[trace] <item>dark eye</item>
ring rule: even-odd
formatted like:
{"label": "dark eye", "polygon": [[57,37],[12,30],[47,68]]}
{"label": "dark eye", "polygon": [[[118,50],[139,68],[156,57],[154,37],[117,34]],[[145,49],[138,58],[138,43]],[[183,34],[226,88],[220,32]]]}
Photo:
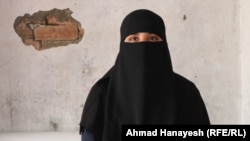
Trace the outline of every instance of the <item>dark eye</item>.
{"label": "dark eye", "polygon": [[138,42],[139,41],[139,37],[136,35],[132,35],[128,36],[126,39],[125,37],[125,42],[130,42],[131,43]]}
{"label": "dark eye", "polygon": [[135,42],[139,40],[139,38],[135,36],[130,38],[129,37],[129,41]]}
{"label": "dark eye", "polygon": [[156,37],[151,37],[150,40],[153,41],[158,41],[158,38]]}
{"label": "dark eye", "polygon": [[153,35],[150,36],[149,41],[154,42],[162,41],[162,39],[158,36],[153,34]]}

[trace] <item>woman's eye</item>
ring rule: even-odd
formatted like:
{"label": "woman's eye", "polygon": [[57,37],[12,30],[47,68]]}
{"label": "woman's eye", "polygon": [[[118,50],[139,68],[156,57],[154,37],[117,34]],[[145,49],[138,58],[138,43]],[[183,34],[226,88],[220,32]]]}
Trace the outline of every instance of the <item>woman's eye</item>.
{"label": "woman's eye", "polygon": [[160,38],[156,36],[152,36],[151,38],[150,36],[150,41],[160,41]]}
{"label": "woman's eye", "polygon": [[140,39],[137,37],[131,37],[129,40],[133,42],[138,41]]}
{"label": "woman's eye", "polygon": [[155,37],[151,37],[150,40],[153,41],[157,41],[157,38]]}

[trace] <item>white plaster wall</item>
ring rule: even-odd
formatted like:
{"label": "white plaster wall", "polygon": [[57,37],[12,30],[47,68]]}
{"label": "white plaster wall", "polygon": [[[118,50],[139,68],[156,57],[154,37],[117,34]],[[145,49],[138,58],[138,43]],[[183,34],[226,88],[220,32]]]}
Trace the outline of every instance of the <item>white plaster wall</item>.
{"label": "white plaster wall", "polygon": [[0,133],[0,140],[3,141],[81,141],[81,136],[76,132],[72,132],[66,131],[68,132],[14,132]]}
{"label": "white plaster wall", "polygon": [[250,54],[250,47],[249,49],[250,41],[249,39],[250,35],[250,19],[249,15],[250,11],[249,6],[250,8],[250,1],[246,0],[241,0],[241,21],[240,27],[241,27],[241,51],[241,67],[242,85],[242,123],[245,124],[250,124],[250,81],[250,57],[249,52]]}
{"label": "white plaster wall", "polygon": [[[166,25],[166,32],[174,68],[175,71],[193,81],[199,89],[206,104],[211,120],[212,124],[233,124],[242,123],[241,104],[242,94],[250,90],[244,85],[243,93],[241,90],[241,75],[245,76],[247,72],[241,71],[241,67],[240,59],[245,57],[240,55],[240,31],[239,0],[190,0],[186,1],[180,0],[135,0],[131,1],[117,0],[108,0],[104,1],[94,0],[21,0],[0,0],[0,16],[1,20],[0,25],[0,116],[0,131],[77,131],[83,106],[88,92],[91,87],[114,63],[119,47],[119,28],[123,17],[133,10],[140,8],[147,8],[154,11],[163,17]],[[46,11],[54,8],[62,9],[69,8],[73,11],[72,16],[80,22],[85,30],[85,34],[82,41],[77,44],[40,51],[35,50],[32,46],[25,46],[15,32],[13,26],[14,21],[17,16],[22,16],[26,13],[31,14],[40,10]],[[246,78],[242,80],[245,84],[250,80]],[[249,95],[244,94],[244,97],[249,99]],[[244,122],[250,122],[245,117]],[[188,18],[183,20],[184,14]],[[248,63],[243,61],[243,65]],[[250,50],[245,47],[244,50]]]}

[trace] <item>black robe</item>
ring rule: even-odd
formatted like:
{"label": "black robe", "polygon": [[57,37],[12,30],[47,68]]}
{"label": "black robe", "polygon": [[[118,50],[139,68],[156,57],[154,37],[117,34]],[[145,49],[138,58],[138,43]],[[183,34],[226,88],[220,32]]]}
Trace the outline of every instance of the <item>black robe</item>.
{"label": "black robe", "polygon": [[[209,125],[210,123],[209,117],[206,108],[199,91],[195,85],[190,81],[180,75],[175,73],[175,85],[180,87],[176,88],[178,100],[177,99],[178,107],[174,110],[178,111],[178,116],[176,117],[178,122],[173,124],[180,125]],[[83,111],[81,120],[80,125],[80,132],[82,133],[84,127],[89,131],[94,134],[95,141],[101,141],[103,134],[104,116],[105,107],[102,105],[105,105],[105,101],[107,94],[107,89],[110,79],[109,75],[112,71],[112,68],[109,72],[94,85],[91,90],[86,101],[84,110]]]}
{"label": "black robe", "polygon": [[[121,126],[125,124],[166,124],[170,125],[185,124],[210,124],[208,114],[205,105],[197,87],[192,82],[177,74],[173,70],[167,42],[165,35],[165,28],[163,20],[159,16],[152,12],[147,10],[137,10],[128,15],[124,20],[121,27],[121,35],[120,50],[114,65],[92,88],[87,99],[83,110],[81,122],[81,128],[85,128],[94,135],[95,141],[117,141],[121,140]],[[147,32],[157,34],[164,40],[159,42],[157,42],[123,43],[125,37],[131,34],[140,32]]]}

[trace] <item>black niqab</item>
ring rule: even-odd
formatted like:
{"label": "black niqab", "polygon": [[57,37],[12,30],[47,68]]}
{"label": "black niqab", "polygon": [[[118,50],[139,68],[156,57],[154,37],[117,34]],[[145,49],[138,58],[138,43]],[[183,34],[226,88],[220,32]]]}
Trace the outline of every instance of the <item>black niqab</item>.
{"label": "black niqab", "polygon": [[[120,31],[121,35],[120,50],[114,65],[108,73],[93,86],[85,105],[82,118],[81,125],[94,133],[95,140],[110,141],[119,141],[121,138],[121,126],[124,124],[209,124],[208,116],[203,102],[198,91],[191,81],[189,81],[173,72],[172,66],[165,33],[165,26],[163,20],[156,14],[148,10],[141,9],[132,12],[123,20]],[[151,42],[125,43],[124,40],[128,35],[137,33],[139,32],[147,32],[157,34],[164,40],[160,42]]]}

